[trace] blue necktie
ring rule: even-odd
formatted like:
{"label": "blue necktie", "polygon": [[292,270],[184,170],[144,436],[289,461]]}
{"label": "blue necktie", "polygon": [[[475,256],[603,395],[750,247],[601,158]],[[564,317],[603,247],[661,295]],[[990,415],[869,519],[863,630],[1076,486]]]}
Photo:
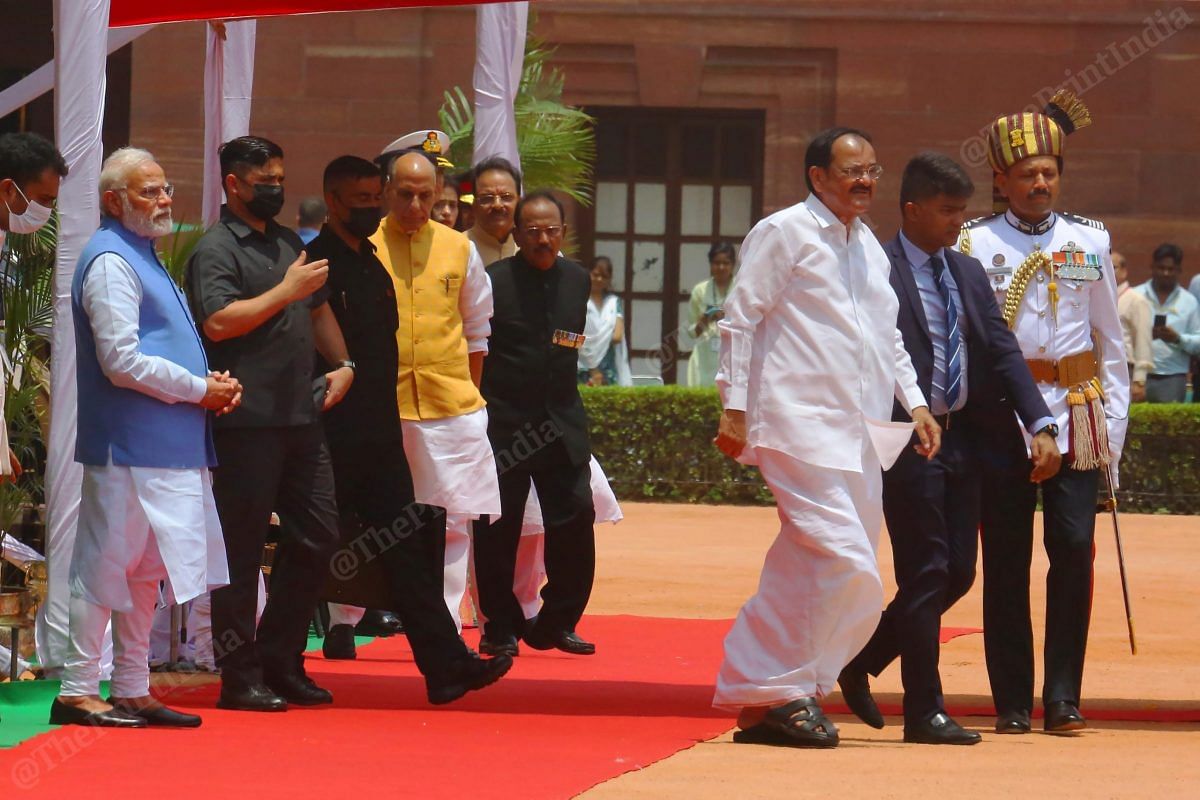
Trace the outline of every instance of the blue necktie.
{"label": "blue necktie", "polygon": [[960,395],[962,378],[961,361],[962,336],[959,325],[957,307],[953,300],[945,275],[946,265],[942,259],[935,256],[930,259],[936,285],[946,310],[947,333],[946,376],[945,399],[948,411],[953,409]]}

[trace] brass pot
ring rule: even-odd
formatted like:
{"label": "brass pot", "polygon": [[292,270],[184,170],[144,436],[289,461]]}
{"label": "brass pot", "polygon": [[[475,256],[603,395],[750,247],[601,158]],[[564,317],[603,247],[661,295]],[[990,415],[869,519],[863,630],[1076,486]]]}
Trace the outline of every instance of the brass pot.
{"label": "brass pot", "polygon": [[0,626],[25,626],[30,622],[36,609],[32,592],[24,587],[6,587],[0,588]]}

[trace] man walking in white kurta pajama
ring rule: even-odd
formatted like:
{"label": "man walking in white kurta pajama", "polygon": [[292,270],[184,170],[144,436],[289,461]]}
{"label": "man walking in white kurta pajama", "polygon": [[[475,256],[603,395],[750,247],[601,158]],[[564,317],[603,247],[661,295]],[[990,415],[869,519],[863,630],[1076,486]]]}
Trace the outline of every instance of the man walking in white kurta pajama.
{"label": "man walking in white kurta pajama", "polygon": [[[149,152],[127,147],[108,157],[99,180],[104,220],[82,253],[72,287],[72,305],[77,338],[79,399],[76,459],[84,465],[79,522],[70,571],[70,644],[60,694],[51,707],[50,723],[116,727],[197,727],[201,718],[171,710],[150,696],[148,658],[150,629],[161,581],[165,581],[168,599],[181,604],[228,580],[225,551],[211,486],[210,468],[216,465],[208,410],[224,413],[240,404],[241,386],[234,378],[209,372],[200,338],[183,296],[154,253],[154,239],[171,232],[171,186]],[[99,698],[101,648],[110,615],[113,629],[114,663],[110,703]]]}
{"label": "man walking in white kurta pajama", "polygon": [[832,691],[842,667],[866,644],[880,618],[883,596],[875,552],[882,521],[882,467],[889,467],[911,435],[911,425],[889,423],[894,395],[913,416],[922,454],[932,457],[940,445],[940,430],[927,408],[896,325],[898,303],[889,283],[890,261],[873,235],[858,217],[867,212],[881,171],[868,135],[855,129],[835,128],[819,133],[805,153],[809,199],[760,221],[744,241],[740,277],[725,303],[718,382],[724,407],[716,443],[725,454],[758,467],[777,501],[782,530],[766,556],[757,594],[743,607],[725,642],[725,658],[718,677],[714,706],[741,712],[735,741],[815,747],[837,746],[838,730],[822,713],[818,700]]}

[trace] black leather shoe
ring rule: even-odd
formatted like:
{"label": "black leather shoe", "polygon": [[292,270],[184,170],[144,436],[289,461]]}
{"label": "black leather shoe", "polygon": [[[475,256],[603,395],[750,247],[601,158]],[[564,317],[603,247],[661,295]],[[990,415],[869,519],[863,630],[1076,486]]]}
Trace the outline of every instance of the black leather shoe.
{"label": "black leather shoe", "polygon": [[1068,701],[1057,701],[1049,704],[1045,707],[1044,720],[1044,730],[1049,733],[1069,733],[1084,730],[1087,726],[1086,720],[1079,711],[1076,705]]}
{"label": "black leather shoe", "polygon": [[516,636],[509,634],[485,635],[480,639],[479,652],[486,655],[497,656],[506,656],[510,658],[519,656],[519,644]]}
{"label": "black leather shoe", "polygon": [[575,655],[593,655],[596,650],[595,645],[582,639],[573,631],[558,631],[547,633],[535,627],[527,632],[524,637],[525,642],[532,648],[538,650],[546,650],[555,649]]}
{"label": "black leather shoe", "polygon": [[392,612],[383,610],[368,609],[355,628],[356,634],[366,636],[389,637],[403,632],[403,626],[400,619]]}
{"label": "black leather shoe", "polygon": [[231,710],[265,712],[281,712],[287,710],[287,701],[262,684],[257,684],[245,687],[235,687],[223,683],[217,703],[217,707],[222,709]]}
{"label": "black leather shoe", "polygon": [[924,722],[913,726],[905,725],[903,740],[908,743],[958,745],[972,745],[980,742],[982,737],[977,732],[965,730],[944,712],[938,712]]}
{"label": "black leather shoe", "polygon": [[995,726],[995,733],[1000,734],[1026,734],[1031,732],[1031,725],[1029,712],[1022,710],[1003,712],[998,717]]}
{"label": "black leather shoe", "polygon": [[884,719],[871,693],[867,672],[859,672],[847,667],[841,673],[838,678],[838,684],[844,699],[850,709],[859,719],[873,728],[882,729],[885,725]]}
{"label": "black leather shoe", "polygon": [[427,680],[427,696],[430,703],[436,705],[450,703],[460,698],[470,691],[481,689],[496,682],[512,667],[513,661],[511,655],[501,654],[489,659],[482,659],[472,653],[458,660],[442,675]]}
{"label": "black leather shoe", "polygon": [[200,716],[176,711],[163,705],[144,706],[110,698],[108,701],[125,714],[145,720],[149,727],[197,728],[201,726],[203,720]]}
{"label": "black leather shoe", "polygon": [[291,704],[306,706],[329,704],[333,702],[333,696],[329,691],[320,687],[302,672],[282,672],[268,675],[264,675],[264,682],[270,690]]}
{"label": "black leather shoe", "polygon": [[108,711],[88,712],[80,708],[63,703],[56,698],[52,703],[48,723],[59,725],[88,725],[96,727],[127,728],[145,728],[148,724],[146,720],[128,714],[115,707]]}
{"label": "black leather shoe", "polygon": [[347,624],[338,624],[330,627],[323,641],[322,650],[324,657],[329,660],[356,660],[355,627]]}

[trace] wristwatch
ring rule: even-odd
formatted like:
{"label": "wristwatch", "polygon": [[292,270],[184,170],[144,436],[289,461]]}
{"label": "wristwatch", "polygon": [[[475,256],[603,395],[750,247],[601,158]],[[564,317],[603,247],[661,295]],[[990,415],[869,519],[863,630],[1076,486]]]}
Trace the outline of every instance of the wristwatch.
{"label": "wristwatch", "polygon": [[336,368],[350,368],[351,370],[356,372],[356,363],[352,360],[347,359],[337,362]]}
{"label": "wristwatch", "polygon": [[1035,435],[1043,433],[1048,433],[1052,438],[1057,439],[1060,430],[1058,425],[1055,423],[1049,423],[1036,432]]}

